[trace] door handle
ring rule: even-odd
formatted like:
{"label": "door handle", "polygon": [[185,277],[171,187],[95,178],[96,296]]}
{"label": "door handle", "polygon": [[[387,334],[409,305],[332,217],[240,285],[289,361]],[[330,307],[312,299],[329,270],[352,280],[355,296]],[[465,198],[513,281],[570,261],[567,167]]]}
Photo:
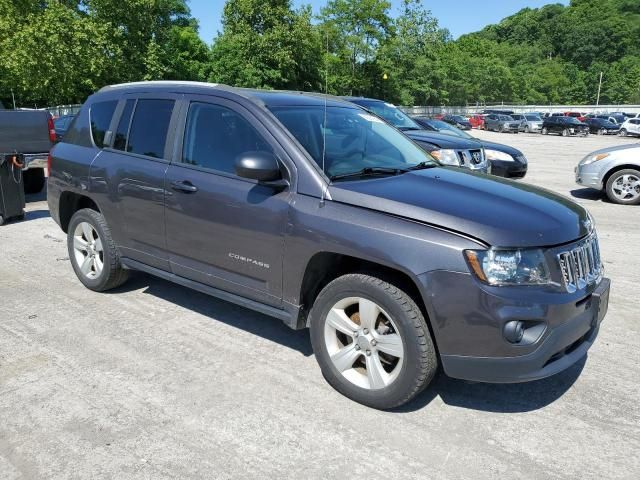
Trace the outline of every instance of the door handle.
{"label": "door handle", "polygon": [[198,191],[198,188],[188,181],[176,181],[171,183],[171,187],[175,190],[181,191],[187,193],[194,193]]}

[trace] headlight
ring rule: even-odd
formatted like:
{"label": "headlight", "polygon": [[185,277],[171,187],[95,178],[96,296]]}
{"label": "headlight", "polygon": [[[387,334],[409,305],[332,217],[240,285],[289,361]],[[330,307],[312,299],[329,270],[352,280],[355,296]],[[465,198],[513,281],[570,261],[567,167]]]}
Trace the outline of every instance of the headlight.
{"label": "headlight", "polygon": [[430,152],[432,156],[436,158],[441,164],[445,165],[456,166],[461,166],[460,161],[457,154],[455,150],[449,149],[441,149],[439,150],[435,150]]}
{"label": "headlight", "polygon": [[543,253],[540,249],[527,249],[501,250],[491,249],[489,250],[465,250],[465,256],[473,272],[482,282],[492,285],[542,285],[551,283],[549,272]]}
{"label": "headlight", "polygon": [[485,155],[488,160],[507,161],[515,161],[515,159],[511,155],[504,152],[499,151],[495,150],[487,149],[485,151]]}
{"label": "headlight", "polygon": [[603,153],[599,154],[593,154],[589,155],[583,159],[580,163],[582,165],[587,165],[606,158],[610,156],[610,153]]}

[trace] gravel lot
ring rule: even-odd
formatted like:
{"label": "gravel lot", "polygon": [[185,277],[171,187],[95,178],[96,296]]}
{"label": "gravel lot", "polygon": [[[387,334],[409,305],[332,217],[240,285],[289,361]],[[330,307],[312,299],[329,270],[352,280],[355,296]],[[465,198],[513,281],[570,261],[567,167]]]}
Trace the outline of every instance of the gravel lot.
{"label": "gravel lot", "polygon": [[639,308],[640,258],[632,249],[640,244],[640,208],[615,205],[573,183],[573,167],[586,154],[595,149],[639,140],[597,137],[569,138],[475,132],[476,136],[510,144],[524,151],[530,162],[530,172],[525,181],[570,196],[590,210],[596,219],[608,276],[613,282],[609,313],[587,358],[562,374],[538,382],[515,385],[472,384],[440,376],[433,386],[403,410],[391,413],[372,410],[341,397],[324,381],[313,357],[307,333],[288,330],[279,321],[139,273],[125,287],[107,295],[89,292],[77,281],[67,258],[65,236],[49,217],[44,196],[29,199],[26,221],[0,227],[0,478],[6,480],[28,478],[181,478],[318,478],[459,479],[640,478],[640,345]]}

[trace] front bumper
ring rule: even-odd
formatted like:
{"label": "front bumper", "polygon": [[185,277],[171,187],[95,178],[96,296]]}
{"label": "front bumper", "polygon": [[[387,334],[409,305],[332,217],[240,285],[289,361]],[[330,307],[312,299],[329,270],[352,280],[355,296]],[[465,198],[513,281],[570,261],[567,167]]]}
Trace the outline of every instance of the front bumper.
{"label": "front bumper", "polygon": [[586,165],[579,165],[574,169],[575,177],[575,182],[579,185],[590,188],[601,190],[603,189],[603,172],[602,165],[598,162],[594,162]]}
{"label": "front bumper", "polygon": [[[445,373],[450,377],[490,383],[513,383],[534,380],[553,375],[571,366],[584,356],[593,343],[597,335],[608,304],[609,280],[604,278],[597,287],[591,286],[588,290],[574,293],[545,292],[538,289],[530,293],[525,290],[531,287],[508,287],[509,292],[501,296],[501,287],[478,287],[478,282],[469,275],[452,272],[431,272],[424,280],[429,283],[428,311]],[[535,340],[524,345],[510,344],[502,334],[504,325],[511,320],[522,320],[544,326]]]}
{"label": "front bumper", "polygon": [[507,178],[521,178],[525,177],[528,169],[528,165],[526,163],[522,163],[518,161],[509,161],[491,160],[491,173],[496,176]]}

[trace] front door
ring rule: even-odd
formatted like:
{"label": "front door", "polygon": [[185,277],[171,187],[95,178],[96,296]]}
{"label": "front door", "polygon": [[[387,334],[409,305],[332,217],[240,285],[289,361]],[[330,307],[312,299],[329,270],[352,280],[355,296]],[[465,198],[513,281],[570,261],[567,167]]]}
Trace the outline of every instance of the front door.
{"label": "front door", "polygon": [[[283,159],[284,153],[259,121],[243,107],[230,100],[213,96],[199,96],[188,99],[184,117],[179,127],[182,137],[166,176],[166,213],[167,245],[172,271],[177,275],[274,306],[280,306],[282,297],[282,268],[285,234],[291,193],[289,189],[280,189],[262,185],[254,181],[238,177],[235,173],[235,160],[244,152],[267,151]],[[283,164],[283,175],[288,178],[290,170]]]}

